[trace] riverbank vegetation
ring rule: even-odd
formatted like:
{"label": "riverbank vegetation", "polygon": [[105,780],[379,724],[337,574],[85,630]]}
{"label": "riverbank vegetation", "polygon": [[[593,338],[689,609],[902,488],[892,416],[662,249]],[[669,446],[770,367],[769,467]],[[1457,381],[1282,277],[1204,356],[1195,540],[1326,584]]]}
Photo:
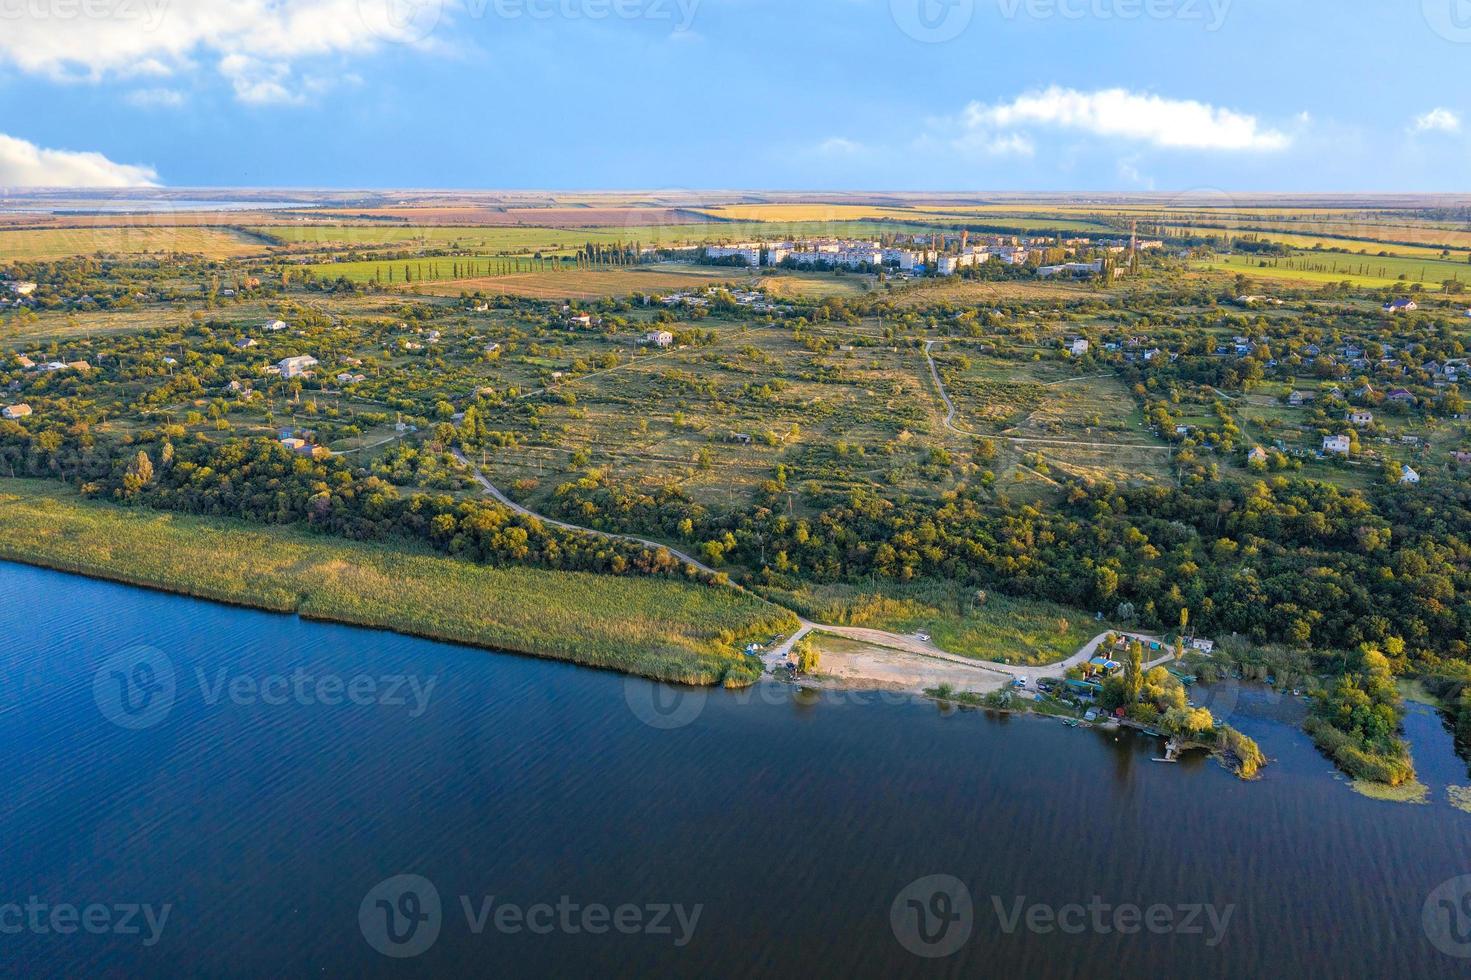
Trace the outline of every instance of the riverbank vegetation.
{"label": "riverbank vegetation", "polygon": [[1389,660],[1379,651],[1367,647],[1343,659],[1341,676],[1316,697],[1313,710],[1304,726],[1322,751],[1331,757],[1339,767],[1355,779],[1395,787],[1415,782],[1415,770],[1408,745],[1399,735],[1404,706],[1395,684]]}
{"label": "riverbank vegetation", "polygon": [[739,652],[744,643],[795,627],[791,615],[734,590],[656,577],[625,577],[514,566],[495,568],[439,556],[425,548],[332,539],[302,528],[252,525],[232,520],[165,513],[82,499],[75,491],[52,481],[0,480],[0,558],[258,608],[602,667],[672,682],[743,686],[760,677],[760,661]]}

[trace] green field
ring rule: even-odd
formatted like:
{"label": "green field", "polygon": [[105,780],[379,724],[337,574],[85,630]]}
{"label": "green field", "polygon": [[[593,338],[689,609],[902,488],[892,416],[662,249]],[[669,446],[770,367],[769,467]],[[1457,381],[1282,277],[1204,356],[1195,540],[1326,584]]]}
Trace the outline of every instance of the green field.
{"label": "green field", "polygon": [[1310,252],[1279,258],[1266,258],[1238,255],[1223,256],[1198,264],[1201,269],[1243,274],[1250,278],[1277,281],[1297,281],[1313,283],[1334,283],[1349,281],[1361,286],[1386,287],[1421,285],[1429,290],[1439,292],[1443,281],[1455,279],[1471,285],[1471,263],[1398,256],[1361,256],[1329,252]]}
{"label": "green field", "polygon": [[682,683],[749,683],[760,673],[739,652],[742,639],[762,638],[794,625],[790,614],[730,590],[653,578],[603,576],[518,567],[490,568],[436,556],[412,547],[357,543],[316,536],[294,528],[268,527],[127,508],[86,500],[59,482],[0,479],[0,558],[265,609],[579,663]]}

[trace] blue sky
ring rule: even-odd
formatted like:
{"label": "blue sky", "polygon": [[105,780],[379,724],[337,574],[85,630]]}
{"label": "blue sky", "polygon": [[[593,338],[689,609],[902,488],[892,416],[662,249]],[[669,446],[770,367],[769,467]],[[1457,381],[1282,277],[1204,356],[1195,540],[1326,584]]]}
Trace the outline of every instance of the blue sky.
{"label": "blue sky", "polygon": [[75,0],[0,0],[0,186],[156,182],[174,186],[1019,190],[1466,191],[1471,165],[1471,0],[271,0],[98,0],[82,15]]}

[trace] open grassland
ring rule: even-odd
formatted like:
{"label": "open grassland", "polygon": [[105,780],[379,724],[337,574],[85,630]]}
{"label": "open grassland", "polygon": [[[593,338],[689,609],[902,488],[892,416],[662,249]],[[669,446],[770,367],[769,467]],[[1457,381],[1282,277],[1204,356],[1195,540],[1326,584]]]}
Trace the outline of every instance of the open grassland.
{"label": "open grassland", "polygon": [[1449,279],[1471,284],[1471,263],[1391,256],[1357,256],[1328,252],[1314,252],[1279,258],[1232,255],[1219,257],[1197,265],[1200,269],[1241,274],[1255,279],[1315,283],[1335,283],[1346,281],[1368,287],[1392,287],[1419,284],[1436,292]]}
{"label": "open grassland", "polygon": [[0,231],[0,265],[13,261],[53,260],[75,255],[167,253],[201,254],[209,258],[229,258],[263,253],[267,249],[264,242],[252,236],[227,228],[142,224]]}
{"label": "open grassland", "polygon": [[[590,465],[648,490],[671,484],[699,503],[719,509],[742,505],[783,466],[791,487],[842,493],[878,485],[925,497],[937,494],[956,479],[950,464],[933,462],[932,451],[948,446],[960,454],[969,440],[944,431],[924,359],[916,348],[883,343],[875,321],[856,326],[818,330],[831,349],[808,351],[787,329],[753,322],[721,327],[714,344],[641,357],[617,369],[566,380],[539,399],[534,430],[520,410],[487,417],[487,425],[519,433],[519,447],[489,454],[488,469],[503,486],[521,486],[523,500],[542,502],[560,486],[583,475],[573,454],[585,454]],[[544,368],[565,370],[577,359],[588,364],[596,355],[591,345],[628,344],[618,337],[583,340],[556,353],[544,352]]]}
{"label": "open grassland", "polygon": [[717,283],[743,282],[747,277],[738,269],[704,266],[689,266],[668,264],[588,271],[571,269],[553,272],[527,272],[485,277],[414,284],[409,289],[429,295],[452,296],[478,292],[550,300],[570,299],[589,300],[604,297],[620,297],[635,293],[648,293],[700,288]]}
{"label": "open grassland", "polygon": [[1080,611],[1053,603],[1007,597],[993,592],[981,593],[952,582],[924,581],[905,584],[889,583],[882,595],[858,585],[809,585],[798,591],[773,591],[772,596],[817,622],[874,628],[907,635],[922,630],[930,633],[935,644],[948,652],[983,660],[1029,665],[1053,664],[1068,658],[1108,626]]}
{"label": "open grassland", "polygon": [[853,273],[835,274],[831,272],[805,272],[781,270],[774,272],[763,272],[759,282],[773,299],[823,299],[831,296],[844,297],[862,296],[874,288],[878,277]]}
{"label": "open grassland", "polygon": [[737,649],[743,638],[764,638],[793,624],[789,614],[730,590],[668,580],[477,566],[405,547],[358,543],[316,536],[294,528],[265,527],[134,509],[83,500],[72,489],[46,481],[0,480],[0,558],[222,601],[496,649],[502,649],[686,683],[749,683],[757,672]]}
{"label": "open grassland", "polygon": [[[119,335],[153,329],[168,323],[181,323],[185,318],[183,314],[140,307],[126,310],[80,312],[64,311],[40,311],[32,318],[0,317],[0,348],[25,351],[40,343]],[[243,309],[256,310],[264,307],[250,306]]]}
{"label": "open grassland", "polygon": [[893,286],[893,303],[901,309],[923,309],[935,304],[984,305],[1007,300],[1075,300],[1106,295],[1108,291],[1087,283],[1067,282],[1056,279],[1024,279],[991,281],[951,277],[940,279],[927,279]]}

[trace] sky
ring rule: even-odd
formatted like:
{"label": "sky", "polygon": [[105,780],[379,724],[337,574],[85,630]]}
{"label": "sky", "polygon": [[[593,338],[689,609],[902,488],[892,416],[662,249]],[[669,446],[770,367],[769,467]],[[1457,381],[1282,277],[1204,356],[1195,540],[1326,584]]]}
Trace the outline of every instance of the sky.
{"label": "sky", "polygon": [[0,186],[103,186],[529,189],[708,189],[1200,192],[1471,192],[1471,0],[0,0]]}

